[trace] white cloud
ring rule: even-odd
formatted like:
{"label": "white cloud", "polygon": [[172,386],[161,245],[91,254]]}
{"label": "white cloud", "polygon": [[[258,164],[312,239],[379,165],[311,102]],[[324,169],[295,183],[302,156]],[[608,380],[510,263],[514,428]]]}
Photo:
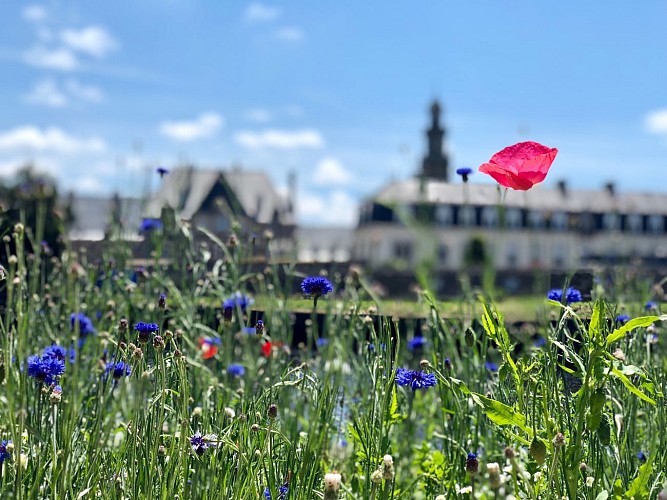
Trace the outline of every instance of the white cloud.
{"label": "white cloud", "polygon": [[27,125],[28,126],[18,127],[0,134],[0,150],[12,150],[51,151],[62,153],[79,153],[88,152],[95,153],[104,151],[106,146],[103,140],[95,137],[85,139],[72,136],[60,129],[55,127],[50,127],[43,130],[35,126]]}
{"label": "white cloud", "polygon": [[32,166],[36,172],[42,173],[46,173],[52,176],[56,176],[60,171],[60,166],[57,162],[50,158],[43,158],[26,160],[26,158],[11,158],[0,160],[0,176],[14,176],[19,170],[28,165]]}
{"label": "white cloud", "polygon": [[202,113],[195,121],[165,122],[160,125],[160,129],[161,133],[177,141],[189,141],[197,139],[212,137],[224,124],[224,120],[219,114],[212,112]]}
{"label": "white cloud", "polygon": [[27,102],[34,104],[57,108],[68,106],[72,102],[84,101],[96,103],[103,101],[103,93],[99,88],[82,84],[77,80],[69,78],[62,87],[55,79],[49,78],[36,83],[33,88],[25,97]]}
{"label": "white cloud", "polygon": [[282,27],[276,31],[276,38],[287,41],[296,42],[300,41],[304,39],[304,32],[300,28],[294,27]]}
{"label": "white cloud", "polygon": [[655,134],[667,134],[667,108],[658,110],[648,113],[645,119],[645,124],[648,131]]}
{"label": "white cloud", "polygon": [[68,97],[59,89],[57,83],[52,79],[47,79],[37,83],[29,93],[25,97],[26,101],[32,104],[41,105],[57,108],[66,106],[68,103]]}
{"label": "white cloud", "polygon": [[252,2],[245,10],[244,16],[247,21],[256,22],[271,21],[277,19],[281,14],[281,10],[277,7],[270,6],[256,2]]}
{"label": "white cloud", "polygon": [[93,86],[85,85],[74,79],[70,79],[65,82],[65,87],[68,93],[73,97],[80,100],[89,102],[98,103],[104,101],[104,94],[100,88]]}
{"label": "white cloud", "polygon": [[292,131],[270,129],[262,132],[254,132],[246,131],[240,132],[235,135],[235,141],[243,147],[251,149],[272,148],[284,149],[307,148],[319,148],[324,145],[324,141],[321,135],[317,130],[311,129],[307,129]]}
{"label": "white cloud", "polygon": [[244,116],[249,121],[260,123],[266,123],[272,120],[272,115],[268,110],[260,108],[255,108],[247,111]]}
{"label": "white cloud", "polygon": [[313,181],[318,185],[344,185],[349,183],[352,179],[351,173],[345,169],[339,161],[334,158],[324,158],[319,162],[313,175]]}
{"label": "white cloud", "polygon": [[60,34],[61,41],[69,48],[98,58],[102,58],[118,47],[118,42],[109,34],[105,28],[98,26],[90,26],[79,30],[71,29],[63,30]]}
{"label": "white cloud", "polygon": [[358,202],[344,191],[338,190],[322,195],[314,193],[300,192],[296,202],[298,219],[309,224],[324,225],[346,226],[350,227],[356,224],[358,216]]}
{"label": "white cloud", "polygon": [[71,71],[77,69],[79,65],[78,60],[75,54],[69,50],[65,48],[49,49],[42,46],[36,46],[25,53],[24,58],[25,62],[30,65],[43,68],[65,71]]}
{"label": "white cloud", "polygon": [[23,18],[28,21],[37,23],[46,20],[48,14],[46,8],[40,5],[33,4],[25,7],[22,12]]}
{"label": "white cloud", "polygon": [[68,187],[73,190],[77,192],[83,193],[98,194],[103,192],[107,186],[105,186],[97,175],[95,176],[79,176],[72,182],[68,183]]}

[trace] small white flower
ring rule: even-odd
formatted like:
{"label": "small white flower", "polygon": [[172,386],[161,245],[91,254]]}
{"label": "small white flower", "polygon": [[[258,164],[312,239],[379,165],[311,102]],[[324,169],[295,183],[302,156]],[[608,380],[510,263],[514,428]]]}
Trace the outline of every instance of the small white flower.
{"label": "small white flower", "polygon": [[387,454],[386,454],[383,459],[384,468],[385,467],[392,467],[393,465],[393,459],[391,455]]}
{"label": "small white flower", "polygon": [[341,481],[341,474],[337,473],[328,473],[324,475],[325,491],[328,492],[336,492],[339,490]]}
{"label": "small white flower", "polygon": [[588,487],[592,487],[595,481],[595,478],[591,476],[588,476],[586,479],[586,486]]}

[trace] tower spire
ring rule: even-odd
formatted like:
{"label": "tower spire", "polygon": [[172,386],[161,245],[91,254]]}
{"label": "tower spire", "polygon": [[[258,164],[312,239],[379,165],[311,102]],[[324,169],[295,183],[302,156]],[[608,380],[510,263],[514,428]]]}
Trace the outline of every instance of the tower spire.
{"label": "tower spire", "polygon": [[431,121],[431,127],[426,131],[428,146],[428,151],[422,162],[422,166],[421,177],[425,179],[431,179],[444,181],[448,181],[448,171],[449,161],[447,156],[443,151],[443,139],[445,134],[445,130],[440,124],[441,107],[437,100],[434,100],[430,107]]}

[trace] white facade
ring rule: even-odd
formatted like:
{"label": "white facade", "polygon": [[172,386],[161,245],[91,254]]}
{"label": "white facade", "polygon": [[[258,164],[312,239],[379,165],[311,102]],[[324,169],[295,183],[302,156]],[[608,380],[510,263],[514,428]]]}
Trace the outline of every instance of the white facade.
{"label": "white facade", "polygon": [[439,270],[459,270],[470,260],[465,258],[474,240],[483,242],[484,252],[497,269],[523,270],[537,268],[568,270],[586,266],[592,262],[625,262],[639,260],[646,262],[667,257],[667,195],[651,193],[618,193],[609,188],[598,191],[567,191],[563,185],[558,189],[548,189],[538,186],[527,192],[508,191],[503,201],[499,202],[497,186],[487,184],[456,184],[439,181],[424,181],[411,179],[388,185],[363,205],[359,225],[355,232],[353,257],[375,267],[392,263],[398,266],[411,267],[423,259],[431,259]]}

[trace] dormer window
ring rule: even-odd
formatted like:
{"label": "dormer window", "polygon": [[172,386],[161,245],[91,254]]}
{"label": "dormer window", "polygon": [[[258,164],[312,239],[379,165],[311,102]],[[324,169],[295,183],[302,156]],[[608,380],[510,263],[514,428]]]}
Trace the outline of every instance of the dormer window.
{"label": "dormer window", "polygon": [[497,226],[498,222],[498,209],[495,207],[484,207],[482,214],[482,225],[486,227],[492,228]]}
{"label": "dormer window", "polygon": [[506,224],[508,228],[520,228],[522,225],[522,214],[520,208],[508,208],[505,214],[505,218]]}
{"label": "dormer window", "polygon": [[634,233],[639,233],[643,230],[643,225],[642,216],[639,214],[629,214],[626,219],[627,230]]}
{"label": "dormer window", "polygon": [[619,229],[620,223],[620,217],[615,213],[606,213],[603,217],[603,225],[605,229],[611,231],[615,231]]}
{"label": "dormer window", "polygon": [[551,221],[551,225],[552,229],[558,230],[562,230],[566,229],[567,225],[567,214],[564,212],[555,212],[552,216]]}
{"label": "dormer window", "polygon": [[656,234],[662,233],[664,230],[664,225],[663,216],[655,214],[648,217],[648,228],[651,233]]}
{"label": "dormer window", "polygon": [[475,211],[474,207],[468,206],[464,206],[459,209],[459,216],[458,221],[460,226],[473,226],[475,223]]}
{"label": "dormer window", "polygon": [[540,212],[535,210],[531,210],[528,216],[530,228],[539,229],[543,228],[545,223],[543,214]]}
{"label": "dormer window", "polygon": [[453,221],[453,210],[451,206],[447,205],[440,205],[436,207],[435,215],[435,219],[437,224],[443,226],[450,226]]}

